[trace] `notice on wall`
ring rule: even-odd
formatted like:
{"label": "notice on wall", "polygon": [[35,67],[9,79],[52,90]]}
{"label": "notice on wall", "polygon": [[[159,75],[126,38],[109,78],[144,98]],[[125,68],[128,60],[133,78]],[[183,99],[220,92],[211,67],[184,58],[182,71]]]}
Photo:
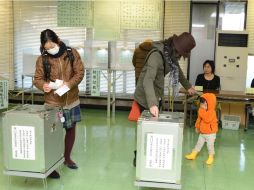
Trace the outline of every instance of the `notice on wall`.
{"label": "notice on wall", "polygon": [[156,134],[150,133],[148,135],[147,133],[147,138],[146,157],[146,168],[155,169],[159,169],[172,170],[173,152],[173,135]]}
{"label": "notice on wall", "polygon": [[131,2],[127,1],[121,2],[121,28],[124,29],[138,29],[144,30],[142,29],[160,30],[161,26],[161,15],[163,6],[162,5],[162,1],[158,0],[141,0],[143,1],[139,1]]}
{"label": "notice on wall", "polygon": [[35,160],[35,128],[32,126],[12,126],[12,155],[13,159],[31,160]]}
{"label": "notice on wall", "polygon": [[57,22],[58,26],[63,27],[92,27],[93,21],[93,2],[91,1],[59,1],[61,0],[57,1]]}

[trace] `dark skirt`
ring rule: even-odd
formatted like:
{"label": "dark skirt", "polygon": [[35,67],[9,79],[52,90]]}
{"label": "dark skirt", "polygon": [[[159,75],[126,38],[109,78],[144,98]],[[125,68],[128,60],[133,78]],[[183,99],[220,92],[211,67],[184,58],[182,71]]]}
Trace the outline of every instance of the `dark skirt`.
{"label": "dark skirt", "polygon": [[69,110],[70,109],[63,109],[63,115],[65,119],[65,122],[63,123],[63,127],[67,129],[72,127],[74,123],[82,121],[81,120],[81,114],[80,105],[79,105],[75,107]]}

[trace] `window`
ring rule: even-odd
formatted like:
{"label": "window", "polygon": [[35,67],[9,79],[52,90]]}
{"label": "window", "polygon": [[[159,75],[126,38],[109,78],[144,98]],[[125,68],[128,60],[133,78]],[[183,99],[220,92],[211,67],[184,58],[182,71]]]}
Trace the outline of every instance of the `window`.
{"label": "window", "polygon": [[245,12],[246,2],[221,2],[220,6],[219,21],[219,25],[218,27],[223,30],[244,30],[245,28]]}
{"label": "window", "polygon": [[205,4],[207,3],[193,3],[192,8],[192,35],[194,36],[196,43],[196,47],[191,51],[191,55],[189,69],[189,78],[191,83],[195,85],[196,78],[198,74],[203,73],[203,62],[209,59],[214,61],[215,40],[216,22],[216,18],[217,4],[213,3]]}
{"label": "window", "polygon": [[1,48],[0,55],[1,59],[0,60],[0,77],[2,77],[6,79],[9,79],[9,83],[10,89],[14,89],[13,83],[13,79],[14,73],[13,75],[14,70],[13,65],[13,17],[12,19],[13,11],[12,2],[10,1],[0,1],[0,50]]}
{"label": "window", "polygon": [[[54,30],[64,42],[73,47],[82,47],[85,45],[83,43],[86,37],[86,28],[78,27],[57,27],[57,1],[14,1],[14,49],[15,47],[14,54],[15,76],[15,86],[19,89],[22,85],[22,74],[27,72],[23,66],[28,64],[28,69],[35,66],[36,57],[40,55],[40,32],[48,28]],[[26,77],[24,81],[24,86],[27,87],[31,86],[31,77]],[[25,59],[25,54],[29,57],[26,62],[22,63]]]}
{"label": "window", "polygon": [[[86,41],[93,41],[94,31],[92,28],[78,27],[59,27],[57,24],[57,17],[58,1],[13,1],[14,11],[14,54],[15,76],[15,88],[22,88],[22,75],[27,74],[34,70],[35,62],[37,58],[40,54],[39,50],[40,44],[40,32],[48,28],[53,29],[66,44],[77,49],[85,63],[87,69],[84,79],[79,86],[81,93],[91,93],[91,85],[95,84],[100,88],[96,90],[96,86],[93,86],[95,90],[95,93],[103,95],[107,93],[107,81],[105,77],[107,77],[107,56],[101,56],[101,54],[105,53],[105,49],[97,49],[99,50],[95,56],[98,61],[104,63],[104,60],[106,60],[104,69],[98,68],[101,71],[97,72],[100,76],[96,76],[97,81],[90,81],[93,75],[90,67],[93,63],[86,59],[91,55],[85,50]],[[155,40],[160,40],[162,33],[160,29],[156,30],[146,30],[124,29],[120,31],[120,40],[122,40],[124,44],[131,42],[134,50],[135,46],[135,43],[140,42],[148,38]],[[132,71],[124,69],[122,72],[120,67],[116,72],[116,91],[117,95],[125,95],[134,92],[135,85],[134,68]],[[31,77],[24,76],[24,87],[27,88],[31,86],[32,82]],[[122,54],[119,54],[119,61],[126,61],[125,56],[127,51]],[[103,45],[103,41],[98,43],[98,48]]]}

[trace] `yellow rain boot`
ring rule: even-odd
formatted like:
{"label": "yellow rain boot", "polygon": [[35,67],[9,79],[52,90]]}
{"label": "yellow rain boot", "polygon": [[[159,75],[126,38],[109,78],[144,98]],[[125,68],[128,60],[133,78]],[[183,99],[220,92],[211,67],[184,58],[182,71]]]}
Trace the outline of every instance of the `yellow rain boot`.
{"label": "yellow rain boot", "polygon": [[206,164],[209,165],[213,164],[214,160],[214,155],[209,155],[208,160],[207,158]]}
{"label": "yellow rain boot", "polygon": [[193,150],[191,153],[186,155],[185,158],[189,160],[195,160],[198,153],[197,151]]}

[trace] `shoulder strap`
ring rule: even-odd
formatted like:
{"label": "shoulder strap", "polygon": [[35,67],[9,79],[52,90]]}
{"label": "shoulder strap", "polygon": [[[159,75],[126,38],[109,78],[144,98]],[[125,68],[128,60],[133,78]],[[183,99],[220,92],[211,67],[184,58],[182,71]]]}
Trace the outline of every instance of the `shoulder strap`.
{"label": "shoulder strap", "polygon": [[48,55],[47,53],[43,53],[42,56],[43,67],[44,75],[44,80],[46,81],[50,80],[51,65],[49,63],[48,59]]}
{"label": "shoulder strap", "polygon": [[66,47],[67,55],[64,59],[64,60],[68,57],[71,63],[72,68],[73,66],[73,65],[75,58],[72,52],[72,48],[67,46]]}
{"label": "shoulder strap", "polygon": [[144,63],[145,63],[144,66],[147,62],[147,61],[152,53],[157,52],[159,52],[163,60],[164,74],[165,77],[165,62],[164,57],[162,53],[162,52],[155,48],[153,48],[147,55],[145,60]]}

